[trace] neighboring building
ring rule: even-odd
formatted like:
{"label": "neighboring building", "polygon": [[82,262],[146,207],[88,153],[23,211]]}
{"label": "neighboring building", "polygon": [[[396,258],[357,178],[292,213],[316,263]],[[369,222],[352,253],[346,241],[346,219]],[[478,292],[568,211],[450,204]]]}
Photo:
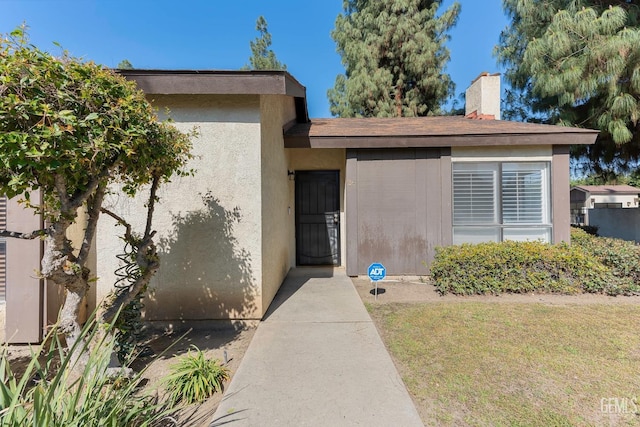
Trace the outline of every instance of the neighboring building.
{"label": "neighboring building", "polygon": [[639,208],[640,189],[629,185],[579,185],[571,188],[570,192],[571,210],[571,222],[574,224],[589,225],[589,209],[620,208]]}
{"label": "neighboring building", "polygon": [[[305,88],[285,71],[184,71],[122,70],[122,74],[135,81],[161,112],[168,108],[176,126],[187,131],[197,126],[200,135],[194,140],[193,176],[177,178],[162,188],[154,220],[162,267],[153,281],[151,293],[145,301],[146,320],[173,322],[219,319],[262,319],[289,269],[296,266],[333,265],[345,267],[348,275],[362,275],[371,262],[383,262],[389,275],[425,274],[438,246],[467,242],[536,239],[554,242],[569,241],[569,144],[593,144],[598,131],[566,127],[499,121],[499,76],[483,74],[473,85],[467,99],[477,103],[468,106],[467,116],[384,119],[308,119]],[[116,280],[117,257],[122,252],[121,231],[110,217],[101,218],[96,243],[97,284],[92,289],[89,306],[107,295]],[[106,202],[140,228],[144,223],[144,200],[117,195]]]}

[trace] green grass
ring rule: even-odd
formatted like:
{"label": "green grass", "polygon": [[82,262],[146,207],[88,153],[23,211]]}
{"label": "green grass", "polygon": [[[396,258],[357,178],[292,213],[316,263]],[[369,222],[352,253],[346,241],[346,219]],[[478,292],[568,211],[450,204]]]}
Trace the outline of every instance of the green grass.
{"label": "green grass", "polygon": [[556,306],[540,304],[500,304],[463,302],[455,303],[368,305],[369,310],[376,323],[421,414],[425,425],[526,426],[640,425],[640,414],[609,414],[602,411],[601,398],[628,399],[628,412],[634,409],[631,398],[640,410],[640,305],[590,305]]}

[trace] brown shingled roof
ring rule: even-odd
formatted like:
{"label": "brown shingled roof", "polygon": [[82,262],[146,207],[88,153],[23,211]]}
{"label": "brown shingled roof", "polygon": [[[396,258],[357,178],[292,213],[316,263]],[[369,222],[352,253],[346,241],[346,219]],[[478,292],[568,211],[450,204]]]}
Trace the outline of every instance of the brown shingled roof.
{"label": "brown shingled roof", "polygon": [[598,134],[597,130],[496,120],[474,120],[459,116],[437,116],[433,117],[401,118],[352,118],[312,119],[310,123],[297,124],[285,131],[285,146],[291,148],[299,147],[336,148],[428,147],[511,145],[552,145],[593,144]]}

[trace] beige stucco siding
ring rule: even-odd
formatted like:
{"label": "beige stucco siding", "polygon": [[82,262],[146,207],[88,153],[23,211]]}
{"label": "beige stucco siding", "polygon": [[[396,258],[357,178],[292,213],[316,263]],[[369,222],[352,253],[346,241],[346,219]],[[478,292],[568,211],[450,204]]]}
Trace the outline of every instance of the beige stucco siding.
{"label": "beige stucco siding", "polygon": [[[346,231],[345,208],[345,181],[346,159],[346,150],[341,148],[335,149],[322,149],[292,148],[287,150],[289,158],[289,170],[296,171],[325,170],[338,170],[340,173],[340,225],[341,265],[346,266]],[[295,186],[293,181],[290,181],[289,206],[291,206],[291,215],[289,227],[289,244],[291,248],[295,248]],[[291,250],[291,265],[295,265],[295,250]]]}
{"label": "beige stucco siding", "polygon": [[[161,203],[157,206],[154,219],[161,264],[160,270],[152,282],[152,290],[145,302],[145,315],[148,320],[184,320],[242,318],[259,318],[263,311],[259,285],[262,276],[261,217],[262,213],[260,187],[261,177],[260,100],[258,96],[237,96],[233,97],[180,95],[182,96],[155,96],[153,102],[161,111],[167,107],[177,127],[186,131],[196,127],[200,135],[193,140],[193,159],[189,166],[194,169],[194,176],[176,178],[160,190]],[[110,218],[102,217],[98,233],[98,298],[104,297],[115,282],[116,255],[122,252],[122,244],[117,236],[122,232]],[[138,229],[142,229],[146,212],[144,208],[145,193],[132,201],[119,193],[109,197],[108,204],[131,221]]]}
{"label": "beige stucco siding", "polygon": [[484,161],[551,161],[553,153],[552,146],[510,146],[502,147],[452,147],[451,155],[454,162],[467,161],[471,162]]}
{"label": "beige stucco siding", "polygon": [[263,95],[260,103],[261,119],[261,163],[262,233],[261,245],[262,249],[262,301],[263,315],[267,309],[292,264],[290,260],[295,246],[290,246],[289,239],[289,225],[293,217],[293,213],[289,199],[290,187],[293,183],[288,180],[288,159],[284,148],[283,125],[295,119],[295,107],[293,98],[282,95]]}

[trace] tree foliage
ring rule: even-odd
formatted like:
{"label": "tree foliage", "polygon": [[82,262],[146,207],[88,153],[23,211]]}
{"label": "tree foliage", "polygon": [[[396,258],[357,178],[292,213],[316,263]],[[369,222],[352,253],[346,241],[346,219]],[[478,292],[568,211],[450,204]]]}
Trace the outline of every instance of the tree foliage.
{"label": "tree foliage", "polygon": [[460,8],[457,2],[438,16],[441,1],[423,0],[391,0],[387,1],[345,0],[343,13],[338,16],[332,34],[343,62],[346,72],[337,76],[334,87],[328,91],[331,112],[334,116],[347,117],[381,117],[422,116],[439,113],[442,103],[454,94],[454,84],[444,70],[450,56],[445,44],[448,39],[447,31],[456,23]]}
{"label": "tree foliage", "polygon": [[[50,282],[66,289],[66,299],[60,314],[61,326],[71,341],[79,334],[78,310],[86,291],[90,273],[86,266],[104,196],[109,192],[109,184],[118,183],[126,194],[133,196],[145,185],[151,186],[152,192],[149,202],[152,210],[157,186],[182,170],[189,158],[190,135],[182,133],[169,123],[160,122],[141,91],[134,84],[110,70],[91,62],[83,62],[64,53],[58,58],[29,44],[23,29],[16,29],[9,35],[1,37],[0,45],[0,192],[12,197],[22,197],[28,206],[45,217],[48,227],[28,233],[17,233],[0,229],[1,236],[25,238],[43,237],[46,242],[41,274]],[[68,227],[77,220],[79,209],[86,209],[88,218],[81,247],[75,249],[67,237]],[[153,235],[149,218],[145,235],[149,238],[142,250],[148,261],[152,261],[156,251],[150,239]],[[44,201],[38,206],[29,203],[29,193],[39,189]],[[158,268],[151,262],[144,268]]]}
{"label": "tree foliage", "polygon": [[245,66],[244,69],[255,70],[286,70],[286,65],[280,62],[277,58],[274,51],[270,47],[272,43],[272,39],[271,34],[268,32],[267,21],[262,15],[256,20],[256,29],[260,35],[254,41],[250,41],[250,46],[252,54],[249,60],[250,64]]}
{"label": "tree foliage", "polygon": [[506,78],[513,88],[506,117],[536,118],[546,122],[599,129],[601,133],[595,145],[575,148],[574,154],[591,173],[601,174],[610,171],[625,171],[636,163],[640,155],[640,129],[637,122],[640,117],[640,10],[636,2],[621,0],[504,0],[505,9],[512,23],[503,31],[496,52],[500,61],[507,66]]}
{"label": "tree foliage", "polygon": [[118,69],[132,69],[134,68],[130,61],[126,59],[123,59],[125,60],[120,61],[116,67]]}

